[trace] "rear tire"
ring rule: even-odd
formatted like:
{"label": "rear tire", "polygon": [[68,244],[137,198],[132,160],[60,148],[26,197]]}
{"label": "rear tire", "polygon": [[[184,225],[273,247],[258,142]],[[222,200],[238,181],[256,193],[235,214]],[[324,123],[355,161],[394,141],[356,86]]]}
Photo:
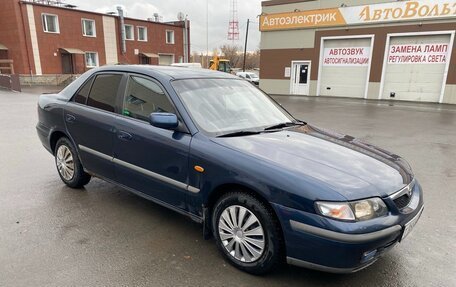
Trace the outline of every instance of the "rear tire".
{"label": "rear tire", "polygon": [[282,253],[281,246],[282,238],[280,226],[272,212],[266,205],[253,196],[249,194],[241,192],[230,192],[219,199],[214,207],[212,215],[212,230],[218,248],[229,263],[239,269],[252,274],[259,275],[270,272],[281,260]]}
{"label": "rear tire", "polygon": [[55,161],[58,173],[62,181],[68,186],[72,188],[80,188],[87,184],[90,180],[91,176],[83,170],[82,164],[80,163],[78,155],[76,150],[74,146],[68,138],[62,137],[57,141],[55,149]]}

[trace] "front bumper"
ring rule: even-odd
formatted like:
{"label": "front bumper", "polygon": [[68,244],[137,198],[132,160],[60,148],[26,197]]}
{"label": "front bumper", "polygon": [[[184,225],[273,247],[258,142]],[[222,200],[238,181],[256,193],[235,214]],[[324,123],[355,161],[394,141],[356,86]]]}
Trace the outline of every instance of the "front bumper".
{"label": "front bumper", "polygon": [[396,207],[392,199],[387,197],[383,199],[389,208],[390,212],[387,216],[366,221],[356,222],[343,222],[327,218],[316,214],[304,212],[279,205],[273,204],[282,225],[287,253],[287,262],[290,264],[332,273],[352,273],[367,267],[376,261],[379,257],[401,241],[405,225],[413,220],[415,222],[419,217],[424,207],[421,186],[416,182],[412,191],[413,200],[418,203],[413,211],[407,210],[408,213],[404,213]]}

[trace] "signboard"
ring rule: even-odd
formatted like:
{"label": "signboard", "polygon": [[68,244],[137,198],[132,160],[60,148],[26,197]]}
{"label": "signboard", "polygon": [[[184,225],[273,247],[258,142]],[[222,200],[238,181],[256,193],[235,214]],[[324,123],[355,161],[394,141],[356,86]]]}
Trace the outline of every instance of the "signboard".
{"label": "signboard", "polygon": [[334,26],[344,26],[368,24],[375,24],[389,22],[397,22],[415,20],[427,20],[443,18],[456,18],[456,0],[421,0],[417,1],[401,1],[361,6],[345,7],[304,11],[298,11],[285,13],[265,14],[260,16],[260,31],[268,31],[294,29],[299,29]]}
{"label": "signboard", "polygon": [[368,66],[370,61],[370,47],[339,47],[337,48],[325,48],[324,51],[323,66]]}
{"label": "signboard", "polygon": [[289,78],[291,75],[291,67],[285,67],[284,73],[284,77]]}
{"label": "signboard", "polygon": [[391,45],[389,49],[388,60],[388,64],[443,64],[447,62],[449,50],[449,44],[445,43],[433,43],[431,44],[403,44]]}

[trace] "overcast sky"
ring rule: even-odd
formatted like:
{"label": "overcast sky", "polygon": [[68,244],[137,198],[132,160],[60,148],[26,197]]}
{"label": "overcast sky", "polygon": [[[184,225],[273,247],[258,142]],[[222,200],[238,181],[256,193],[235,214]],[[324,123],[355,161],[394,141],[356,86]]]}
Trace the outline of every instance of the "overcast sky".
{"label": "overcast sky", "polygon": [[[154,13],[158,13],[163,17],[163,21],[173,21],[177,19],[178,12],[182,12],[187,15],[191,26],[191,51],[206,52],[206,1],[208,1],[209,7],[209,51],[219,47],[226,43],[233,43],[227,40],[228,24],[230,17],[230,0],[98,0],[94,1],[86,0],[64,0],[65,3],[77,5],[78,9],[95,11],[104,13],[112,11],[116,11],[115,7],[120,4],[125,8],[127,17],[130,17],[143,19],[152,18]],[[235,44],[243,47],[245,38],[246,26],[246,22],[248,18],[252,21],[249,31],[249,37],[248,50],[252,51],[259,48],[260,34],[258,30],[258,20],[257,16],[261,13],[261,0],[238,0],[238,16],[240,32],[240,39]]]}

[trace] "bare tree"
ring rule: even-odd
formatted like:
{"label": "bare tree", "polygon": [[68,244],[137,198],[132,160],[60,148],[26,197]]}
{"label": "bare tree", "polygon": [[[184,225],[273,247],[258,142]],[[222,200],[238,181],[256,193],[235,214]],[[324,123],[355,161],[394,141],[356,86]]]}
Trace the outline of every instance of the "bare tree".
{"label": "bare tree", "polygon": [[257,68],[259,68],[260,60],[260,50],[257,50],[253,52],[247,52],[246,57],[246,62],[245,67],[247,70],[251,70]]}
{"label": "bare tree", "polygon": [[[232,68],[242,68],[243,62],[243,55],[241,47],[237,46],[229,45],[224,45],[220,47],[221,57],[229,60]],[[251,70],[259,67],[260,57],[260,50],[257,50],[253,52],[247,52],[246,57],[246,69]],[[208,68],[209,60],[213,57],[204,55],[202,54],[204,53],[193,51],[190,57],[190,62],[201,63],[203,67]],[[214,54],[218,53],[215,49]]]}
{"label": "bare tree", "polygon": [[234,45],[228,45],[226,44],[220,47],[220,48],[222,55],[222,57],[229,60],[232,68],[239,68],[242,64],[242,53],[240,53],[241,49],[241,47]]}

